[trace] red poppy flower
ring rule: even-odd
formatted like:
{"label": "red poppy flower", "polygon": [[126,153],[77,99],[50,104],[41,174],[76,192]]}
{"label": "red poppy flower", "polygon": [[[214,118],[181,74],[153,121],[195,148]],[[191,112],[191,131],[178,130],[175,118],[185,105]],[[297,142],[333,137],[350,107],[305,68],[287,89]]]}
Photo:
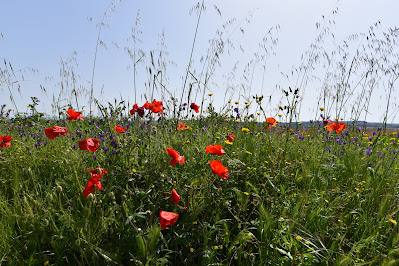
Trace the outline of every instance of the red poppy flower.
{"label": "red poppy flower", "polygon": [[114,129],[116,131],[119,133],[122,133],[126,131],[126,129],[121,126],[115,126]]}
{"label": "red poppy flower", "polygon": [[215,155],[224,155],[225,153],[225,152],[222,146],[220,145],[211,145],[206,147],[206,153],[211,153]]}
{"label": "red poppy flower", "polygon": [[130,114],[133,115],[137,112],[138,112],[138,108],[139,108],[137,104],[138,103],[134,104],[133,109],[130,110]]}
{"label": "red poppy flower", "polygon": [[178,203],[181,197],[180,197],[175,189],[174,188],[171,192],[171,196],[170,200],[171,202],[175,202],[177,206],[178,204]]}
{"label": "red poppy flower", "polygon": [[99,181],[107,172],[105,169],[101,168],[98,168],[94,169],[87,171],[92,174],[92,176],[89,180],[83,192],[83,196],[85,197],[94,192],[94,187],[95,187],[99,190],[100,190],[104,189],[100,181]]}
{"label": "red poppy flower", "polygon": [[153,113],[163,113],[163,105],[162,101],[156,101],[154,98],[153,103],[150,109]]}
{"label": "red poppy flower", "polygon": [[219,160],[214,160],[211,162],[209,162],[213,173],[217,174],[224,179],[227,179],[229,174],[229,173],[228,169],[224,166],[223,165]]}
{"label": "red poppy flower", "polygon": [[143,106],[144,108],[148,110],[149,108],[151,111],[152,107],[152,104],[147,101]]}
{"label": "red poppy flower", "polygon": [[333,121],[330,119],[323,118],[323,124],[326,125],[331,122]]}
{"label": "red poppy flower", "polygon": [[66,119],[75,121],[79,119],[83,121],[84,121],[83,116],[82,117],[81,112],[76,112],[71,108],[69,108],[67,112],[67,113],[71,116]]}
{"label": "red poppy flower", "polygon": [[144,115],[144,107],[140,107],[136,104],[134,104],[133,109],[130,110],[130,114],[133,115],[137,112],[140,117],[143,117]]}
{"label": "red poppy flower", "polygon": [[12,137],[8,135],[4,136],[0,136],[0,148],[9,147],[11,146],[11,143]]}
{"label": "red poppy flower", "polygon": [[178,122],[177,130],[184,130],[186,125],[188,124],[186,123]]}
{"label": "red poppy flower", "polygon": [[270,127],[276,124],[276,120],[274,118],[270,117],[268,118],[266,118],[267,124],[267,129],[268,129],[272,128]]}
{"label": "red poppy flower", "polygon": [[190,108],[192,109],[197,113],[199,113],[199,108],[201,107],[195,104],[196,103],[191,103]]}
{"label": "red poppy flower", "polygon": [[165,230],[167,226],[172,226],[176,223],[177,219],[179,216],[179,214],[171,212],[162,211],[161,210],[159,215],[160,217],[161,230]]}
{"label": "red poppy flower", "polygon": [[326,127],[328,131],[333,131],[335,130],[337,134],[343,130],[347,127],[346,124],[337,122],[335,122],[333,123],[326,126]]}
{"label": "red poppy flower", "polygon": [[59,136],[69,135],[69,132],[67,128],[65,127],[53,126],[53,127],[45,129],[45,134],[49,139],[53,139]]}
{"label": "red poppy flower", "polygon": [[96,152],[98,148],[99,144],[99,140],[98,140],[94,138],[88,138],[84,140],[81,140],[79,143],[79,148],[82,150],[86,150],[90,152]]}
{"label": "red poppy flower", "polygon": [[234,134],[231,133],[227,135],[226,138],[229,142],[233,142],[236,137]]}
{"label": "red poppy flower", "polygon": [[92,174],[92,178],[93,177],[99,176],[97,177],[101,179],[103,175],[104,176],[106,173],[107,175],[107,170],[106,170],[103,168],[97,168],[95,169],[89,170],[88,172]]}
{"label": "red poppy flower", "polygon": [[144,107],[138,107],[137,111],[139,116],[142,117],[144,116],[145,112]]}
{"label": "red poppy flower", "polygon": [[170,162],[171,167],[172,166],[174,166],[178,163],[181,163],[183,166],[185,163],[185,158],[182,156],[180,156],[180,153],[174,150],[172,149],[174,148],[166,148],[166,152],[167,151],[169,155],[172,159]]}

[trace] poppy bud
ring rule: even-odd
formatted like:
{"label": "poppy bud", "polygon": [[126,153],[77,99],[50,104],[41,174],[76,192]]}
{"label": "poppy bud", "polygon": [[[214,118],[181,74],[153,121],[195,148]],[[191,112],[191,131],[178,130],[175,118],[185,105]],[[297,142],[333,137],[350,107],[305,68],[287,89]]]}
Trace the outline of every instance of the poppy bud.
{"label": "poppy bud", "polygon": [[51,194],[49,194],[47,198],[47,199],[49,202],[53,201],[53,195]]}
{"label": "poppy bud", "polygon": [[56,189],[57,193],[61,193],[63,189],[62,186],[58,185]]}
{"label": "poppy bud", "polygon": [[92,202],[94,200],[94,196],[92,193],[90,194],[86,197],[89,202]]}
{"label": "poppy bud", "polygon": [[49,221],[46,219],[44,219],[43,223],[44,227],[47,227],[49,225]]}
{"label": "poppy bud", "polygon": [[115,196],[113,192],[109,192],[108,195],[111,200],[115,200]]}

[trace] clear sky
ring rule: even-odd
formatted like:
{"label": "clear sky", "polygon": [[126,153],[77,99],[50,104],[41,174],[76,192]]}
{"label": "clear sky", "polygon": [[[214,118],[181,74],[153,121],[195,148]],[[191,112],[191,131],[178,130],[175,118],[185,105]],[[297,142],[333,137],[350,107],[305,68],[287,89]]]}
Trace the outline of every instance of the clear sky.
{"label": "clear sky", "polygon": [[[61,106],[72,102],[70,96],[64,95],[59,96],[62,80],[69,91],[73,88],[70,77],[60,76],[61,62],[76,75],[76,88],[90,89],[99,25],[102,20],[107,25],[102,27],[100,37],[106,47],[99,45],[94,76],[94,95],[103,103],[122,98],[134,103],[133,64],[126,49],[133,49],[132,30],[135,26],[138,10],[140,14],[141,43],[136,43],[136,48],[144,50],[145,56],[138,66],[136,81],[139,104],[145,103],[144,96],[148,91],[145,84],[150,79],[146,67],[150,66],[150,51],[154,50],[154,58],[157,59],[160,49],[164,51],[163,57],[167,65],[164,71],[164,83],[168,90],[179,99],[190,55],[197,22],[197,13],[189,11],[198,1],[178,0],[164,0],[144,1],[123,0],[119,2],[107,0],[65,1],[42,0],[38,1],[0,1],[1,14],[0,19],[0,58],[12,64],[14,71],[24,70],[24,82],[19,75],[21,94],[11,87],[19,111],[26,111],[32,95],[41,99],[39,109],[51,115],[51,105],[54,97],[61,100]],[[292,0],[280,1],[258,0],[247,1],[235,0],[228,1],[206,0],[206,9],[201,18],[194,50],[191,70],[196,77],[200,75],[203,65],[201,57],[206,56],[210,41],[217,32],[223,32],[222,38],[226,44],[224,53],[220,57],[220,64],[213,71],[206,93],[213,93],[213,102],[218,108],[229,99],[242,101],[249,95],[262,94],[273,98],[265,107],[271,117],[278,113],[277,106],[286,104],[281,90],[300,86],[303,75],[295,71],[302,63],[307,51],[314,51],[311,46],[322,29],[327,27],[334,37],[325,37],[319,45],[331,54],[338,45],[343,45],[345,40],[352,45],[347,49],[351,61],[357,48],[366,44],[365,36],[351,39],[350,34],[368,33],[370,27],[377,21],[381,22],[379,29],[375,30],[376,38],[383,38],[388,29],[399,25],[397,17],[399,2],[395,0],[345,0],[341,1],[325,0]],[[323,103],[317,105],[317,99],[326,80],[326,74],[332,67],[324,69],[321,62],[308,72],[305,77],[318,76],[301,87],[301,105],[300,120],[314,119]],[[390,77],[381,77],[381,85],[372,92],[372,100],[369,104],[367,121],[381,121],[387,104],[387,85]],[[359,86],[345,103],[346,110],[338,114],[347,120],[351,118],[351,106],[362,100]],[[395,84],[391,95],[389,122],[399,122],[399,117],[394,116],[399,110],[395,104],[398,88]],[[13,108],[9,99],[10,94],[7,86],[3,84],[0,88],[0,104],[4,103]],[[265,36],[270,36],[265,46],[270,54],[263,60],[258,60],[255,54],[266,55],[259,46]],[[352,88],[356,88],[358,81],[362,81],[362,75],[359,71],[358,78],[350,77]],[[330,106],[329,114],[335,118],[337,107]],[[79,99],[79,106],[87,105],[87,97]],[[161,99],[163,93],[155,91],[155,98]],[[193,95],[193,101],[200,102],[200,95]],[[164,32],[164,47],[160,46],[162,32]],[[397,46],[390,54],[394,55],[399,52]],[[214,5],[220,9],[221,15],[216,12]],[[233,18],[230,25],[221,26]],[[271,44],[271,40],[278,40],[275,46]],[[45,87],[46,93],[42,92],[40,85]],[[113,12],[108,8],[114,4]],[[316,23],[322,23],[317,30]],[[333,13],[338,7],[338,14]]]}

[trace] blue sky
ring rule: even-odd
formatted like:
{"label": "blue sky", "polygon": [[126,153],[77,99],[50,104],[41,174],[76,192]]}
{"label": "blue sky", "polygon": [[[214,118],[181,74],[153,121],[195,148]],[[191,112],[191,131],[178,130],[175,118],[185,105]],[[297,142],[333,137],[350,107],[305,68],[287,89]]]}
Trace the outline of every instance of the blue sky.
{"label": "blue sky", "polygon": [[[4,36],[0,41],[0,58],[12,63],[14,70],[32,68],[38,72],[25,74],[25,81],[21,81],[21,94],[13,91],[19,111],[26,111],[31,96],[37,96],[41,101],[38,109],[50,115],[53,95],[57,98],[60,90],[60,61],[66,62],[74,56],[73,66],[78,86],[90,88],[99,23],[107,9],[108,16],[103,21],[110,27],[103,27],[100,36],[108,48],[99,47],[94,78],[95,96],[104,103],[115,98],[127,99],[132,104],[134,100],[132,63],[127,54],[125,47],[133,48],[131,34],[139,9],[141,17],[142,43],[137,46],[146,53],[145,61],[138,66],[137,85],[140,104],[144,102],[145,82],[149,80],[146,68],[149,64],[149,50],[160,51],[160,34],[164,31],[168,57],[175,64],[169,64],[165,73],[168,89],[178,96],[181,90],[191,50],[197,20],[195,13],[188,13],[197,1],[177,0],[138,1],[126,0],[118,2],[106,0],[70,1],[44,1],[1,1],[0,31]],[[272,36],[279,40],[272,53],[268,58],[264,77],[260,62],[253,69],[251,94],[273,95],[273,102],[266,107],[270,116],[277,114],[277,106],[285,104],[280,88],[295,87],[295,78],[287,79],[283,77],[301,63],[301,55],[307,51],[318,33],[315,24],[322,21],[322,16],[335,22],[331,28],[336,40],[327,39],[324,45],[328,48],[340,43],[351,34],[366,33],[372,24],[380,19],[382,31],[399,25],[395,11],[399,9],[399,4],[396,0],[368,1],[293,0],[281,1],[252,0],[254,1],[205,1],[207,8],[201,18],[194,52],[192,69],[198,75],[202,67],[199,59],[205,55],[211,39],[227,20],[235,19],[224,35],[234,44],[235,48],[221,57],[221,66],[216,69],[206,92],[214,93],[213,102],[219,107],[228,99],[244,101],[239,89],[245,67],[259,50],[259,42],[272,27]],[[300,120],[314,119],[318,107],[315,100],[319,84],[308,84],[303,94]],[[381,121],[386,100],[385,91],[377,91],[372,95],[376,99],[369,108],[368,121]],[[0,104],[11,106],[8,89],[0,86]],[[63,104],[70,103],[70,98],[62,94],[61,99]],[[234,80],[229,74],[238,61]],[[236,86],[235,92],[225,91],[230,84]],[[115,3],[114,12],[109,12],[110,3]],[[214,4],[221,10],[221,16],[213,9]],[[41,93],[40,84],[46,88],[47,94]],[[349,119],[351,113],[347,112],[343,117]],[[80,106],[88,104],[81,98]],[[338,7],[338,15],[331,14]],[[161,97],[161,93],[156,93],[157,100]],[[393,106],[392,113],[398,112]],[[355,97],[349,101],[357,102]],[[194,100],[199,101],[199,96]]]}

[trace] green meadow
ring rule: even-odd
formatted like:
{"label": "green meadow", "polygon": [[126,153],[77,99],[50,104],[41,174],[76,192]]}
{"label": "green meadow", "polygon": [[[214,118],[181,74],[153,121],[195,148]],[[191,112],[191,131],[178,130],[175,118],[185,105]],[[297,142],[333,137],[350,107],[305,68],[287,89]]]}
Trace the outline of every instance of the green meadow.
{"label": "green meadow", "polygon": [[[339,132],[328,130],[322,121],[313,121],[309,127],[276,122],[273,126],[256,122],[257,115],[238,120],[227,113],[217,114],[210,105],[202,118],[187,107],[184,111],[196,116],[178,129],[177,121],[146,110],[143,119],[138,114],[130,115],[122,102],[119,109],[104,108],[105,117],[71,121],[66,111],[60,120],[47,120],[39,115],[14,118],[7,117],[5,109],[0,126],[1,135],[11,135],[11,146],[0,148],[0,260],[2,264],[58,265],[62,264],[125,265],[304,265],[325,264],[350,265],[354,264],[393,265],[397,263],[399,234],[397,225],[398,185],[398,132],[388,132],[383,128],[367,129],[367,124],[347,123],[347,128]],[[102,191],[95,187],[89,195],[83,196],[83,192],[92,175],[87,171],[101,167],[108,172],[101,177]],[[161,231],[160,211],[178,213],[176,222]],[[55,125],[68,128],[69,135],[47,138],[46,129]],[[99,139],[97,152],[79,149],[79,142],[88,138]],[[209,162],[219,160],[229,171],[226,179],[213,172]],[[172,148],[185,158],[185,162],[171,166],[166,148]],[[206,154],[206,147],[214,144],[223,146],[225,155]],[[178,203],[171,202],[172,189],[181,197]],[[244,103],[226,105],[228,113],[238,106],[246,107]],[[121,125],[126,131],[119,134],[114,128]],[[230,142],[226,137],[234,133],[235,139]]]}

